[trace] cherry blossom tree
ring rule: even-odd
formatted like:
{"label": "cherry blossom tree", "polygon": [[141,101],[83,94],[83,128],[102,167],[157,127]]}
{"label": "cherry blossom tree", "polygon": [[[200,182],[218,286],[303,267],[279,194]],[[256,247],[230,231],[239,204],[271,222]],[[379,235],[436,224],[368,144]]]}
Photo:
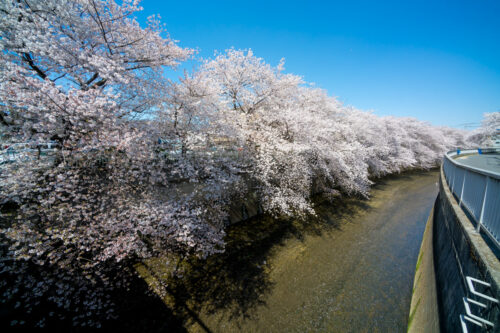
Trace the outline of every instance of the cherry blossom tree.
{"label": "cherry blossom tree", "polygon": [[472,148],[490,146],[494,143],[493,138],[494,135],[498,135],[500,127],[500,111],[498,112],[484,113],[482,122],[480,127],[469,133],[466,138],[466,143],[460,146],[465,147],[469,146]]}
{"label": "cherry blossom tree", "polygon": [[[146,120],[134,120],[143,112],[152,110],[161,102],[158,88],[169,84],[163,77],[164,68],[172,68],[192,55],[193,50],[180,48],[166,33],[157,18],[151,17],[146,28],[141,28],[133,16],[141,9],[137,1],[69,0],[26,1],[4,1],[0,4],[1,52],[0,80],[1,120],[3,127],[13,138],[34,144],[56,140],[59,148],[53,158],[15,163],[2,169],[7,178],[0,188],[3,206],[17,207],[13,212],[2,211],[2,237],[10,246],[4,255],[12,260],[1,263],[7,267],[5,271],[18,277],[17,285],[6,294],[7,300],[22,292],[27,311],[42,297],[65,309],[80,308],[82,313],[109,310],[100,300],[101,288],[111,288],[124,280],[111,281],[108,272],[116,267],[115,263],[130,258],[144,258],[169,252],[192,253],[204,256],[222,250],[223,230],[217,225],[212,225],[201,207],[185,197],[170,195],[178,190],[170,185],[169,161],[158,154],[156,141],[160,133]],[[48,267],[36,277],[26,272],[35,266]],[[86,324],[85,315],[74,319],[74,324]],[[78,294],[82,287],[89,292]]]}
{"label": "cherry blossom tree", "polygon": [[443,152],[450,148],[462,134],[452,129],[438,128],[411,118],[380,117],[343,105],[323,91],[309,86],[298,76],[284,73],[284,60],[275,69],[249,51],[231,49],[203,63],[199,70],[172,86],[167,105],[162,111],[164,122],[162,127],[167,129],[174,127],[175,131],[169,130],[184,147],[188,146],[188,138],[197,138],[206,143],[212,138],[228,138],[233,150],[242,149],[239,161],[232,160],[233,170],[240,173],[245,165],[245,182],[238,181],[238,191],[245,191],[244,183],[254,184],[265,211],[278,215],[294,216],[313,212],[310,199],[312,194],[322,192],[335,196],[342,193],[368,196],[371,178],[415,168],[429,168],[439,164]]}

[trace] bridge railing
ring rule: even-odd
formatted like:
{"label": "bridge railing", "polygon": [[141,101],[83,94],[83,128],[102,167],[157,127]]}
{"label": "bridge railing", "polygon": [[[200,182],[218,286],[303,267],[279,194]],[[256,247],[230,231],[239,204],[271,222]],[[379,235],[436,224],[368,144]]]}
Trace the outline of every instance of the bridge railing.
{"label": "bridge railing", "polygon": [[458,154],[462,155],[482,153],[487,149],[454,151],[446,153],[443,162],[443,169],[447,184],[463,209],[467,211],[476,224],[476,231],[483,230],[485,234],[489,236],[495,245],[500,249],[500,174],[495,172],[465,165],[452,158]]}

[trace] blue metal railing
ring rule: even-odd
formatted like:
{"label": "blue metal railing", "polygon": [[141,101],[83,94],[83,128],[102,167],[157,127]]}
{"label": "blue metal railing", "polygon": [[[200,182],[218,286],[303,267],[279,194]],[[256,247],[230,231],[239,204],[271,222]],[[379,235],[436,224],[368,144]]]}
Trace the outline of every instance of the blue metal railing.
{"label": "blue metal railing", "polygon": [[[459,201],[459,205],[467,212],[477,225],[476,230],[478,231],[483,230],[485,234],[489,236],[500,250],[500,174],[496,172],[477,168],[465,165],[452,158],[457,155],[474,154],[483,153],[487,149],[477,150],[454,151],[446,153],[443,162],[443,169],[446,181],[451,191]],[[487,152],[493,152],[489,148]],[[500,150],[494,150],[496,153]]]}

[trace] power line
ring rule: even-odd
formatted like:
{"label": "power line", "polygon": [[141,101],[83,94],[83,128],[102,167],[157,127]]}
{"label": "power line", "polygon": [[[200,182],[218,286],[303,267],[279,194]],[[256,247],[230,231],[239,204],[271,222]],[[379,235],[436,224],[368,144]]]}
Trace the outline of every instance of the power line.
{"label": "power line", "polygon": [[481,123],[479,122],[470,122],[466,123],[459,124],[455,127],[471,128],[474,128],[479,127]]}

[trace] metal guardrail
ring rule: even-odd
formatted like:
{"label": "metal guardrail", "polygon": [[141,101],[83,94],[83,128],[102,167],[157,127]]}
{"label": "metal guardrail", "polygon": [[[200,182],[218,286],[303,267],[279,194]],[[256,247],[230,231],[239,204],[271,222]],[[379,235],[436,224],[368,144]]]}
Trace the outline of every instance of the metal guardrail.
{"label": "metal guardrail", "polygon": [[[483,230],[491,239],[500,250],[500,174],[495,172],[464,165],[453,159],[456,155],[477,154],[479,150],[466,150],[464,151],[454,151],[446,153],[443,162],[443,170],[448,186],[459,202],[460,207],[467,211],[477,225],[476,230],[478,231]],[[482,149],[483,152],[500,152],[498,149]]]}

